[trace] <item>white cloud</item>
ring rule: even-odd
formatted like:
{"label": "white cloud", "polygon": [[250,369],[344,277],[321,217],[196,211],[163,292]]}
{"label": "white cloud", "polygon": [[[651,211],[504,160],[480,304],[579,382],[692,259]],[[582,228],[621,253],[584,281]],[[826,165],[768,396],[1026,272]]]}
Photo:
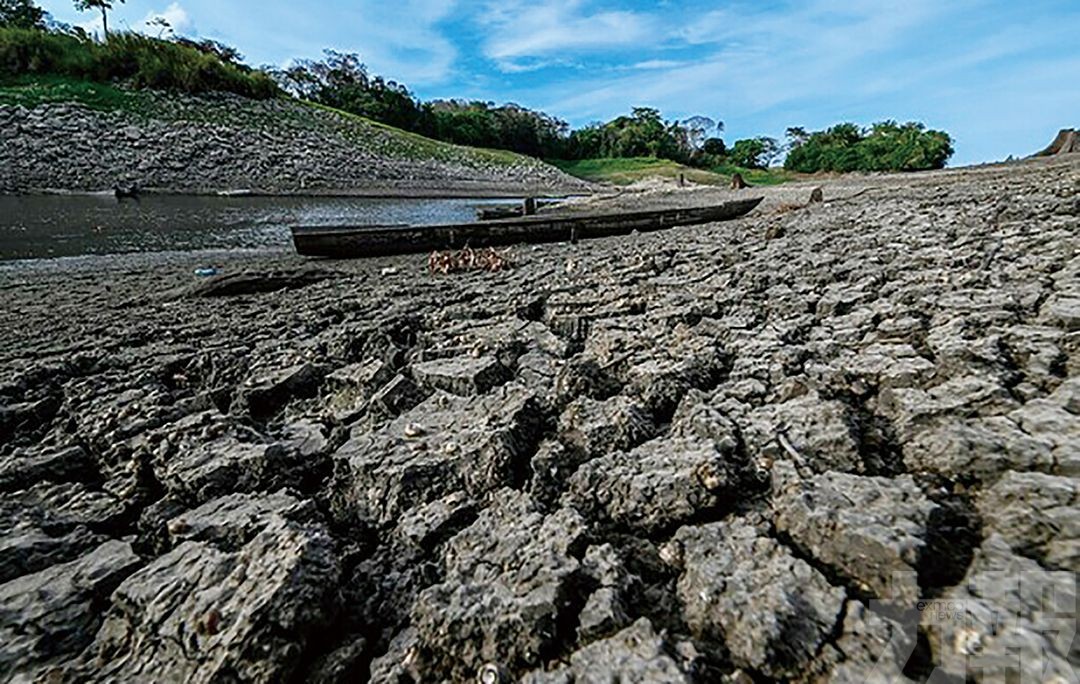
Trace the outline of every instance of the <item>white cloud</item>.
{"label": "white cloud", "polygon": [[[458,55],[458,48],[442,32],[440,24],[452,15],[456,5],[455,0],[359,0],[354,11],[340,12],[335,15],[329,45],[319,44],[306,51],[308,56],[316,56],[324,46],[347,52],[358,52],[373,72],[412,86],[443,81],[451,75]],[[315,32],[323,31],[322,27],[314,27]]]}
{"label": "white cloud", "polygon": [[653,59],[639,62],[630,65],[627,68],[634,70],[647,70],[645,71],[670,69],[686,65],[686,62],[674,60]]}
{"label": "white cloud", "polygon": [[[134,31],[152,36],[167,35],[162,26],[153,24],[154,19],[163,18],[175,33],[181,33],[192,28],[192,22],[186,10],[177,2],[173,2],[163,10],[148,12],[143,19],[131,25],[119,18],[115,12],[109,12],[109,21],[110,31],[122,30],[129,31]],[[103,23],[100,11],[94,10],[92,17],[86,21],[75,24],[93,35],[103,35]]]}
{"label": "white cloud", "polygon": [[670,25],[671,40],[644,50],[639,62],[556,83],[533,93],[532,105],[576,122],[609,118],[636,105],[658,107],[671,119],[701,113],[725,120],[731,139],[764,134],[781,135],[787,125],[823,127],[845,120],[867,123],[887,118],[922,121],[950,132],[957,140],[956,164],[1030,152],[1062,126],[1071,125],[1080,98],[1075,89],[1053,87],[1078,72],[1073,25],[1057,16],[1034,17],[1023,10],[996,11],[991,0],[958,0],[948,3],[926,0],[908,0],[901,11],[872,0],[809,0],[779,11],[771,4],[768,12],[738,1],[694,19],[681,15],[682,26]]}
{"label": "white cloud", "polygon": [[325,49],[358,54],[372,72],[413,87],[442,82],[453,75],[459,49],[445,36],[441,25],[456,9],[456,0],[350,0],[346,3],[307,4],[288,2],[264,2],[258,11],[257,21],[249,19],[249,14],[241,3],[219,2],[215,5],[212,20],[199,13],[200,33],[240,47],[251,63],[284,66],[296,59],[321,59]]}
{"label": "white cloud", "polygon": [[[710,51],[694,62],[651,62],[656,67],[612,80],[587,84],[576,83],[573,93],[552,93],[561,110],[574,118],[607,116],[613,108],[624,109],[628,92],[637,102],[672,109],[673,102],[687,113],[723,109],[726,116],[743,116],[805,98],[823,98],[835,93],[847,97],[869,94],[889,79],[887,74],[873,83],[852,78],[867,60],[905,44],[914,28],[954,9],[952,5],[944,10],[935,0],[908,0],[902,12],[892,11],[871,0],[811,0],[787,12],[765,12],[743,5],[710,12],[671,30],[678,40]],[[904,60],[897,58],[889,72],[902,71]]]}
{"label": "white cloud", "polygon": [[192,23],[187,12],[178,2],[174,2],[161,12],[152,11],[147,14],[144,19],[133,27],[137,31],[151,35],[160,35],[169,32],[162,26],[153,22],[164,20],[172,31],[179,34],[191,28]]}
{"label": "white cloud", "polygon": [[661,37],[654,16],[637,12],[620,10],[589,12],[582,0],[551,0],[542,3],[520,0],[490,3],[478,19],[491,36],[484,44],[484,54],[507,72],[519,71],[534,64],[547,64],[552,56],[565,59],[566,55],[653,43]]}

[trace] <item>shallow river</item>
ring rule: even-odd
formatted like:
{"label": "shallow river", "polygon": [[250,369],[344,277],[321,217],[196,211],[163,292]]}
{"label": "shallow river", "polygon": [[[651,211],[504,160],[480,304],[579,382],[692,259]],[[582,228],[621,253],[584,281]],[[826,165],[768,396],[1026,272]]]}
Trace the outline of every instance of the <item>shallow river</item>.
{"label": "shallow river", "polygon": [[0,196],[0,261],[80,256],[84,255],[243,249],[285,249],[292,246],[288,227],[293,224],[427,224],[474,220],[477,206],[517,200],[360,198],[147,196],[137,200],[117,201],[113,196]]}

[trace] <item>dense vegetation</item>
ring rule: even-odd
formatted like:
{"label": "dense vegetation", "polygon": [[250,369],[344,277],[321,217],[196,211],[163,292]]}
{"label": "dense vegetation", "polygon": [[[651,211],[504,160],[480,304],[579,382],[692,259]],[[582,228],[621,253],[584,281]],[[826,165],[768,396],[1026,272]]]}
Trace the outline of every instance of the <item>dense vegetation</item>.
{"label": "dense vegetation", "polygon": [[800,129],[789,129],[790,149],[784,165],[787,170],[805,173],[830,172],[917,171],[943,168],[953,151],[951,136],[942,131],[928,130],[922,124],[913,122],[900,125],[894,121],[885,121],[863,130],[851,123],[840,124],[824,131],[808,134]]}
{"label": "dense vegetation", "polygon": [[404,85],[370,74],[358,55],[327,51],[323,60],[298,60],[288,68],[272,72],[282,88],[294,96],[354,113],[433,138],[460,144],[504,149],[548,159],[577,159],[650,156],[704,167],[724,155],[705,155],[702,148],[708,132],[718,126],[710,120],[700,116],[684,122],[665,121],[657,109],[634,108],[631,115],[618,117],[606,123],[596,123],[572,132],[567,123],[545,113],[531,110],[512,103],[498,106],[491,102],[456,100],[420,101]]}
{"label": "dense vegetation", "polygon": [[[71,88],[73,80],[193,93],[225,91],[263,99],[285,93],[437,140],[470,146],[507,150],[541,158],[563,160],[563,165],[587,173],[569,162],[597,159],[605,162],[597,166],[617,175],[624,173],[612,159],[627,159],[636,170],[648,167],[640,159],[651,158],[681,165],[723,174],[739,173],[771,183],[785,176],[765,171],[787,153],[784,169],[804,173],[823,171],[902,171],[941,168],[953,152],[950,136],[916,123],[881,122],[865,130],[849,123],[811,134],[800,128],[789,129],[786,146],[769,136],[739,140],[729,147],[719,136],[725,125],[700,115],[683,121],[666,121],[657,109],[640,107],[605,123],[594,123],[572,131],[566,121],[510,103],[498,106],[491,102],[456,100],[421,101],[405,85],[370,74],[358,55],[327,51],[323,60],[296,60],[289,68],[257,70],[246,65],[236,49],[210,40],[195,41],[181,37],[155,38],[132,32],[108,34],[99,43],[81,29],[56,24],[31,0],[0,0],[0,81],[25,85],[28,77],[62,79]],[[115,0],[74,0],[81,10],[100,10],[104,21]],[[171,27],[161,18],[162,35],[171,34]]]}
{"label": "dense vegetation", "polygon": [[58,76],[106,83],[118,80],[134,88],[148,88],[195,93],[225,91],[255,98],[265,98],[277,95],[280,91],[274,80],[264,72],[251,69],[237,59],[227,60],[228,51],[212,41],[165,40],[134,33],[112,34],[106,42],[96,42],[80,30],[64,28],[48,30],[42,25],[44,15],[32,11],[34,6],[20,0],[0,0],[0,79],[9,80],[34,75]]}
{"label": "dense vegetation", "polygon": [[286,69],[272,71],[273,75],[285,90],[296,97],[357,114],[399,128],[451,143],[508,150],[538,157],[561,156],[569,126],[545,114],[509,104],[498,107],[491,103],[457,100],[422,102],[413,96],[404,85],[370,74],[358,55],[327,51],[325,60],[298,60]]}
{"label": "dense vegetation", "polygon": [[25,29],[44,28],[46,24],[46,13],[30,0],[0,0],[0,28],[21,28]]}

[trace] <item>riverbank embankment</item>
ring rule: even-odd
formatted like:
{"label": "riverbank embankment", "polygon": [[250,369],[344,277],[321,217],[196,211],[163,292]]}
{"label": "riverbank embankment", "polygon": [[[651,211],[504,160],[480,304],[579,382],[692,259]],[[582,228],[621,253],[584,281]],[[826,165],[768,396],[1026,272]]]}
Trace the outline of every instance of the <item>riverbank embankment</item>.
{"label": "riverbank embankment", "polygon": [[408,197],[555,195],[589,192],[589,185],[538,160],[504,151],[479,149],[441,143],[339,111],[287,99],[253,100],[226,94],[196,97],[141,91],[119,91],[108,107],[91,107],[75,102],[35,102],[30,106],[0,103],[0,193],[99,191],[134,184],[156,192],[211,194],[230,191],[257,194],[340,195]]}

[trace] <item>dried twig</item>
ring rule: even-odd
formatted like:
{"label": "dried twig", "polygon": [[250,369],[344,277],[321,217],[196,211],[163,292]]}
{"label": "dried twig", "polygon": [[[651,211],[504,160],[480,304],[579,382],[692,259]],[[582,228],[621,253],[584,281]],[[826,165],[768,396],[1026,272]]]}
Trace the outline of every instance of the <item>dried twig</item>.
{"label": "dried twig", "polygon": [[514,264],[510,248],[500,251],[490,247],[478,250],[467,247],[457,251],[451,250],[431,252],[428,262],[429,271],[434,274],[447,274],[479,270],[491,272],[499,271],[511,268]]}
{"label": "dried twig", "polygon": [[784,430],[779,430],[777,433],[777,439],[782,448],[788,453],[796,464],[797,468],[805,465],[805,461],[800,453],[797,451],[788,438]]}

